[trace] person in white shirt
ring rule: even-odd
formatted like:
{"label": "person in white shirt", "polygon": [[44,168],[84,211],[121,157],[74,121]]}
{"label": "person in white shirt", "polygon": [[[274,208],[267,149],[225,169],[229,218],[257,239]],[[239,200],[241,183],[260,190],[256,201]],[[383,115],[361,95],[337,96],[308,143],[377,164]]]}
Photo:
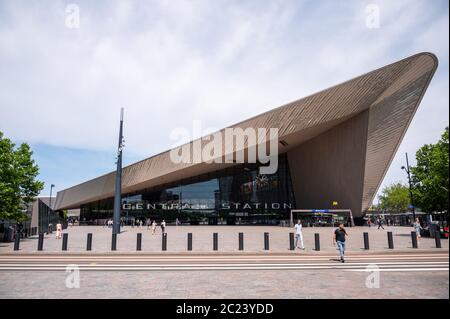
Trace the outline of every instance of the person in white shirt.
{"label": "person in white shirt", "polygon": [[59,222],[56,226],[56,239],[61,239],[62,237],[62,224],[60,223]]}
{"label": "person in white shirt", "polygon": [[[301,249],[303,250],[305,249],[303,241],[302,226],[301,220],[298,220],[296,225],[294,226],[295,230],[295,240],[296,238],[295,245],[296,247]],[[300,246],[298,245],[300,242]]]}
{"label": "person in white shirt", "polygon": [[155,234],[156,230],[156,228],[157,224],[155,220],[152,222],[152,234]]}

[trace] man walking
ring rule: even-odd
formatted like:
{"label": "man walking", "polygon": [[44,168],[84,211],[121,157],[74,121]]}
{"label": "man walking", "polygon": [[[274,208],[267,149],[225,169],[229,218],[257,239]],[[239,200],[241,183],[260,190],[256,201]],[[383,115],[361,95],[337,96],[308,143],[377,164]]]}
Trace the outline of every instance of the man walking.
{"label": "man walking", "polygon": [[[302,225],[301,220],[298,220],[296,225],[294,226],[295,230],[295,239],[296,237],[295,245],[296,247],[301,249],[304,250],[303,238],[302,231]],[[300,248],[298,245],[300,242]]]}
{"label": "man walking", "polygon": [[333,245],[337,245],[335,244],[337,243],[340,254],[340,260],[343,264],[345,261],[344,257],[345,249],[345,243],[347,234],[343,223],[339,224],[339,228],[335,230],[333,237]]}
{"label": "man walking", "polygon": [[377,222],[378,224],[378,228],[376,229],[380,229],[380,226],[384,231],[384,228],[382,224],[383,223],[381,218],[378,218]]}

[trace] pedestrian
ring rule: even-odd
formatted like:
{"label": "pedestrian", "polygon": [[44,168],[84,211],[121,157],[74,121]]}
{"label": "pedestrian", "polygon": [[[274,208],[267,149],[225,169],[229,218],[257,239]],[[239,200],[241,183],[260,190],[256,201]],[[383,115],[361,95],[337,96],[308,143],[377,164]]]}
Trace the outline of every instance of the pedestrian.
{"label": "pedestrian", "polygon": [[378,229],[380,229],[380,226],[384,231],[384,228],[382,224],[383,224],[383,222],[381,218],[378,218],[377,222],[378,226],[377,230]]}
{"label": "pedestrian", "polygon": [[56,226],[56,239],[61,239],[62,235],[62,227],[61,223],[58,223]]}
{"label": "pedestrian", "polygon": [[164,235],[165,232],[166,224],[165,220],[162,220],[161,225],[162,232]]}
{"label": "pedestrian", "polygon": [[153,220],[152,225],[152,234],[155,234],[156,230],[157,224],[155,220]]}
{"label": "pedestrian", "polygon": [[345,251],[345,246],[346,236],[348,236],[343,223],[339,224],[339,228],[335,230],[333,237],[333,245],[337,245],[335,244],[337,243],[340,255],[340,260],[343,264],[345,261],[344,257]]}
{"label": "pedestrian", "polygon": [[414,229],[415,229],[417,241],[420,237],[421,239],[421,230],[423,229],[420,223],[419,218],[416,218],[416,219],[413,225]]}
{"label": "pedestrian", "polygon": [[371,221],[370,216],[367,221],[367,224],[370,229],[371,227]]}
{"label": "pedestrian", "polygon": [[143,221],[141,220],[139,220],[139,229],[142,229]]}
{"label": "pedestrian", "polygon": [[[295,244],[296,248],[299,248],[303,250],[305,249],[303,241],[302,227],[302,223],[300,219],[299,219],[294,227],[295,229],[295,240],[296,238]],[[300,248],[299,245],[298,245],[300,242]]]}

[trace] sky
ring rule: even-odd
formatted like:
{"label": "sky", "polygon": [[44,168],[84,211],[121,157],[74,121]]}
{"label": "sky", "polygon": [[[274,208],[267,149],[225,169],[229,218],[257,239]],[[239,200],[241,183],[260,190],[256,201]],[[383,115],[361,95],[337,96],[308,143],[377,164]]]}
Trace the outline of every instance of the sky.
{"label": "sky", "polygon": [[407,181],[401,168],[407,151],[413,165],[416,150],[424,144],[437,142],[449,120],[449,0],[395,0],[377,1],[291,0],[209,1],[205,0],[95,1],[43,1],[0,0],[0,131],[17,143],[26,142],[30,144],[40,171],[39,179],[46,183],[41,195],[49,195],[51,183],[55,192],[114,170],[120,108],[125,107],[125,134],[124,165],[130,164],[180,144],[170,138],[174,128],[191,128],[194,121],[200,121],[206,132],[228,126],[419,52],[428,51],[437,55],[440,65],[381,185]]}

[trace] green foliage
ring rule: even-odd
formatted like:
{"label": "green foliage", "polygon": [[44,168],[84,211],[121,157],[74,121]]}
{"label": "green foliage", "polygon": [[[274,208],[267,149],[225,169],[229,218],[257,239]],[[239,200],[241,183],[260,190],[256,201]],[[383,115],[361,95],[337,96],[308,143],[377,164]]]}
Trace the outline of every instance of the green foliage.
{"label": "green foliage", "polygon": [[39,193],[43,188],[44,184],[36,179],[39,170],[32,157],[32,152],[30,148],[26,143],[22,143],[19,147],[15,148],[15,144],[8,139],[4,137],[2,132],[0,132],[0,219],[23,221],[27,219],[24,209]]}
{"label": "green foliage", "polygon": [[449,203],[449,128],[447,127],[442,135],[441,139],[435,144],[429,144],[425,145],[418,150],[416,154],[417,166],[411,168],[413,189],[416,205],[426,212],[443,211],[448,211]]}
{"label": "green foliage", "polygon": [[408,211],[408,207],[410,204],[410,195],[408,187],[400,183],[396,183],[384,187],[382,191],[381,195],[379,195],[379,203],[378,208],[394,213],[403,213]]}

